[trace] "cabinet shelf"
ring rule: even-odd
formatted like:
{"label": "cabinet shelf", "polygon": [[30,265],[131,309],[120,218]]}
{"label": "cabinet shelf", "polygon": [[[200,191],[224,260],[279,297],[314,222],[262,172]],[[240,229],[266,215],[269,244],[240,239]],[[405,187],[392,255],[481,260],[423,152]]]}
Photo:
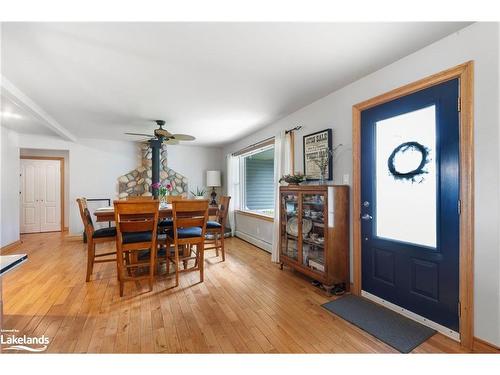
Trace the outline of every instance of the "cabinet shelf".
{"label": "cabinet shelf", "polygon": [[[322,283],[327,287],[342,283],[348,289],[349,283],[349,187],[340,185],[327,186],[303,185],[305,186],[280,187],[280,204],[281,218],[285,219],[280,228],[280,249],[281,263],[294,269]],[[296,236],[287,233],[287,222],[293,219],[298,221],[298,227],[299,235],[305,220],[312,222],[312,227],[305,237],[300,235]],[[310,238],[311,234],[324,239],[321,243]],[[327,207],[333,207],[333,221],[329,223],[332,218],[332,214],[328,215]],[[310,212],[319,217],[311,218]]]}

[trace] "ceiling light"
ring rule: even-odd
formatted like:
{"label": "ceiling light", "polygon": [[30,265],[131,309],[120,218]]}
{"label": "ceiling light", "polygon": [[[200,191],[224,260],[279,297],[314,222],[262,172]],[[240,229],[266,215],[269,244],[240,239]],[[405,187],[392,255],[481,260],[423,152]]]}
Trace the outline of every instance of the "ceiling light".
{"label": "ceiling light", "polygon": [[6,112],[2,111],[0,114],[2,118],[17,119],[21,118],[22,116],[18,114],[10,112]]}

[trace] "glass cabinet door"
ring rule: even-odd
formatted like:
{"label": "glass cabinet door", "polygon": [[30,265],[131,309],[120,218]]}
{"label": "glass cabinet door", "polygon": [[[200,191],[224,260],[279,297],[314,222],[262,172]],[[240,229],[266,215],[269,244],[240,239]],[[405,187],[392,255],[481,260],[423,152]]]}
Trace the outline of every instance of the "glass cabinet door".
{"label": "glass cabinet door", "polygon": [[299,208],[299,204],[298,193],[292,192],[283,192],[281,195],[281,237],[281,254],[298,262],[298,256],[299,240],[298,233],[300,225],[298,218]]}
{"label": "glass cabinet door", "polygon": [[302,196],[302,265],[318,272],[325,272],[325,237],[326,207],[325,205],[326,201],[324,193],[304,193]]}

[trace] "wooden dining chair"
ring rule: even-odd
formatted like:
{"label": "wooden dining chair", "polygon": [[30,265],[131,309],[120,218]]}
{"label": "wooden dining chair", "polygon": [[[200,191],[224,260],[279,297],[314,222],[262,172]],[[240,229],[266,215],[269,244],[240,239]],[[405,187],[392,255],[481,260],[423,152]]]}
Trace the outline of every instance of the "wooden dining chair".
{"label": "wooden dining chair", "polygon": [[208,247],[205,247],[205,250],[215,249],[217,258],[219,255],[219,250],[221,250],[222,256],[222,261],[225,261],[225,248],[224,244],[225,232],[225,227],[231,196],[223,196],[220,198],[220,202],[215,221],[209,220],[206,227],[207,236],[212,234],[213,238],[206,241],[206,244],[212,245]]}
{"label": "wooden dining chair", "polygon": [[[165,218],[159,221],[159,232],[162,233],[166,233],[166,230],[172,228],[173,223],[173,219],[171,218]],[[168,197],[167,195],[167,204],[171,204],[174,200],[175,201],[186,199],[181,195],[175,196],[169,195]]]}
{"label": "wooden dining chair", "polygon": [[[172,204],[173,222],[173,226],[171,230],[167,231],[167,248],[168,250],[171,243],[174,247],[173,255],[167,250],[167,272],[169,274],[169,268],[171,262],[175,265],[175,286],[179,285],[179,272],[200,271],[200,282],[204,281],[204,246],[206,230],[206,224],[208,220],[208,200],[174,200]],[[187,262],[194,259],[195,261],[194,266],[180,269],[180,262]],[[188,256],[184,253],[182,257],[179,254],[179,247],[184,245],[190,250]]]}
{"label": "wooden dining chair", "polygon": [[[124,284],[125,281],[135,281],[143,279],[148,279],[150,291],[153,289],[153,285],[154,271],[156,263],[157,241],[157,232],[159,212],[159,200],[147,199],[149,200],[120,200],[114,201],[115,220],[117,231],[117,238],[116,242],[117,252],[117,262],[118,276],[120,287],[120,296],[123,296]],[[138,270],[143,267],[149,267],[149,271],[147,275],[140,275]],[[139,257],[139,252],[143,252],[146,249],[146,257]]]}
{"label": "wooden dining chair", "polygon": [[[116,251],[111,252],[96,254],[96,244],[115,241],[116,237],[116,227],[103,228],[95,230],[90,212],[88,208],[86,198],[76,198],[84,228],[87,241],[87,264],[86,281],[89,282],[93,271],[94,263],[115,262],[116,260]],[[109,256],[115,256],[110,259]],[[108,258],[101,259],[101,258],[106,257]]]}

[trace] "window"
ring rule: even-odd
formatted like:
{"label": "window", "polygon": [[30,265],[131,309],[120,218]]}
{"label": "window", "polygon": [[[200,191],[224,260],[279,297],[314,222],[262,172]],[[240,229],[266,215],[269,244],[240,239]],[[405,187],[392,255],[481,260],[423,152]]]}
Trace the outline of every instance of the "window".
{"label": "window", "polygon": [[275,191],[274,176],[274,145],[263,147],[240,156],[241,190],[241,210],[270,216],[274,216],[274,195]]}

